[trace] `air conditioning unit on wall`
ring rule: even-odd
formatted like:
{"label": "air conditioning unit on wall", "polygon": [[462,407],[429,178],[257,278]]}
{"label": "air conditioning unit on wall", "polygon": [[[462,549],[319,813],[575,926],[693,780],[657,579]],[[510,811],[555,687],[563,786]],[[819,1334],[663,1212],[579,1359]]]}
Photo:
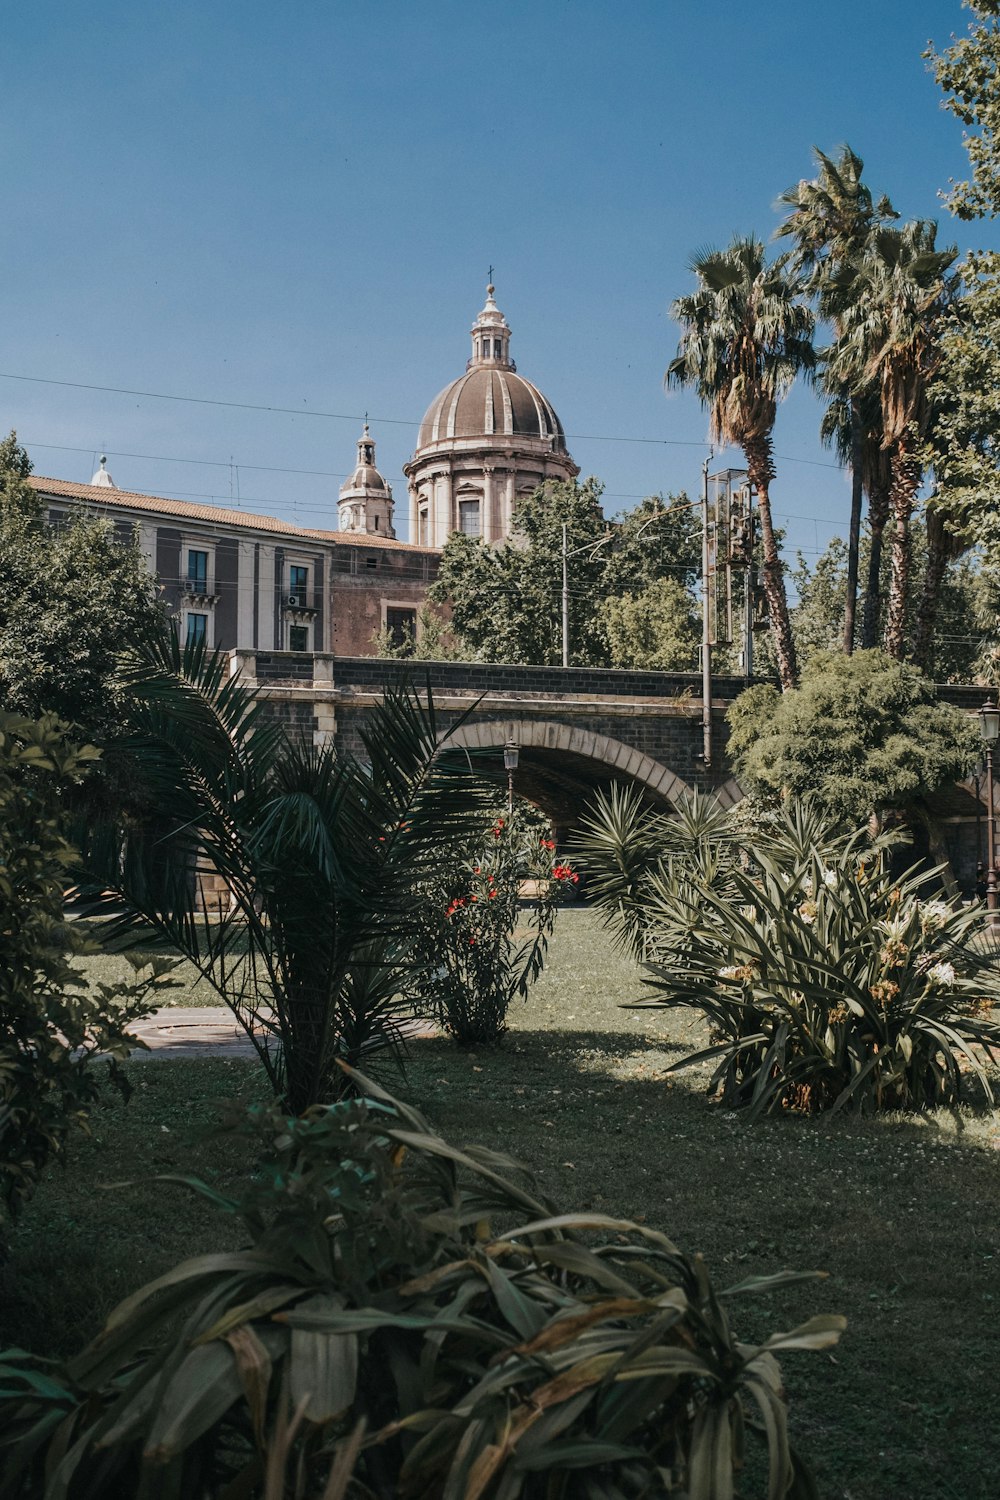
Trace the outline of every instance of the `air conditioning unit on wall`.
{"label": "air conditioning unit on wall", "polygon": [[286,596],[285,602],[288,607],[297,608],[303,606],[304,601],[301,596],[294,594],[290,594]]}

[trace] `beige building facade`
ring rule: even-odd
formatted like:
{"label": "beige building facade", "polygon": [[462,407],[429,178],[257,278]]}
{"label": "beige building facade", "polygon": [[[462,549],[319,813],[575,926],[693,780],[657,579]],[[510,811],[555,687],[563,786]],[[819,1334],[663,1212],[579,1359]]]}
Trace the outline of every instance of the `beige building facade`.
{"label": "beige building facade", "polygon": [[297,527],[277,518],[119,490],[113,483],[103,466],[90,485],[33,476],[30,482],[46,502],[48,518],[55,525],[72,509],[82,508],[108,519],[123,542],[135,538],[160,582],[163,599],[179,623],[182,639],[203,639],[209,648],[328,653],[341,656],[372,656],[378,631],[386,631],[399,641],[416,631],[419,609],[437,572],[439,555],[431,549],[414,547],[380,531],[347,532]]}

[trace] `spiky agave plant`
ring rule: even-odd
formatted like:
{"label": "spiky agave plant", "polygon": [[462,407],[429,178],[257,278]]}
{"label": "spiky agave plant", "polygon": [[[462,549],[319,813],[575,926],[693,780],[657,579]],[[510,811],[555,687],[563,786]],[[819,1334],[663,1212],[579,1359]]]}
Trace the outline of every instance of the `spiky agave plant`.
{"label": "spiky agave plant", "polygon": [[[645,900],[635,899],[630,917],[608,902],[609,920],[630,930],[641,921],[651,996],[638,1005],[694,1009],[707,1017],[712,1043],[673,1067],[715,1062],[708,1090],[729,1105],[748,1105],[756,1112],[783,1108],[813,1111],[833,1107],[916,1109],[959,1100],[968,1074],[993,1098],[990,1065],[1000,1044],[1000,1028],[987,1011],[1000,997],[1000,976],[981,943],[983,909],[925,897],[938,872],[917,865],[900,878],[893,875],[887,844],[870,840],[865,830],[844,837],[812,804],[786,806],[778,828],[728,863],[724,880],[698,860],[676,856],[649,870]],[[596,858],[600,845],[588,836],[587,857]]]}
{"label": "spiky agave plant", "polygon": [[249,1249],[187,1260],[121,1304],[93,1344],[60,1370],[14,1352],[1,1357],[0,1497],[91,1500],[107,1496],[317,1497],[333,1462],[329,1493],[403,1500],[544,1500],[633,1500],[652,1495],[733,1500],[748,1437],[760,1439],[767,1455],[769,1500],[816,1495],[807,1470],[788,1442],[786,1401],[775,1353],[832,1345],[844,1324],[827,1315],[758,1343],[741,1343],[729,1323],[733,1302],[810,1278],[789,1271],[714,1290],[700,1256],[688,1256],[655,1229],[601,1215],[562,1213],[510,1159],[479,1146],[459,1150],[437,1135],[420,1114],[356,1077],[366,1096],[289,1119],[272,1106],[241,1116],[240,1126],[264,1151],[262,1170],[241,1200],[229,1202],[200,1182],[181,1179],[246,1224]]}

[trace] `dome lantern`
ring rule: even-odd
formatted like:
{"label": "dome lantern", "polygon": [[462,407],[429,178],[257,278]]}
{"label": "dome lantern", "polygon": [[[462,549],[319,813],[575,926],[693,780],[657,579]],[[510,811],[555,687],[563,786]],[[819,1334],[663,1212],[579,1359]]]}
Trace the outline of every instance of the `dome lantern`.
{"label": "dome lantern", "polygon": [[513,371],[517,368],[510,359],[509,351],[511,330],[494,300],[495,288],[491,281],[487,286],[487,301],[471,328],[472,344],[472,356],[467,365],[467,369],[486,367]]}

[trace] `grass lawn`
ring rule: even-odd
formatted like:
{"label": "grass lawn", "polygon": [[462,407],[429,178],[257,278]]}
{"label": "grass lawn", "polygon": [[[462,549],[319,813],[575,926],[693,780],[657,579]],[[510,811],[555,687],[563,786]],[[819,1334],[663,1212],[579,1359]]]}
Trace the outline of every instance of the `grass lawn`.
{"label": "grass lawn", "polygon": [[[647,1218],[688,1250],[701,1250],[718,1285],[786,1267],[827,1270],[827,1281],[733,1307],[734,1324],[745,1338],[780,1328],[820,1311],[845,1312],[851,1325],[837,1350],[783,1357],[795,1436],[818,1473],[823,1500],[993,1500],[1000,1490],[1000,1361],[998,1357],[1000,1116],[985,1111],[871,1121],[784,1118],[753,1125],[705,1103],[703,1072],[664,1077],[664,1068],[701,1035],[681,1014],[621,1010],[642,989],[635,969],[614,954],[591,911],[570,908],[560,914],[549,966],[526,1005],[515,1011],[506,1047],[493,1054],[461,1054],[443,1040],[414,1043],[404,1084],[395,1084],[455,1140],[480,1141],[517,1154],[564,1205]],[[187,1145],[187,1132],[209,1118],[213,1098],[262,1093],[262,1078],[253,1063],[148,1061],[130,1066],[137,1090],[128,1108],[113,1104],[95,1116],[93,1139],[74,1143],[70,1170],[51,1172],[17,1230],[4,1280],[3,1342],[17,1341],[41,1351],[71,1350],[93,1332],[117,1299],[182,1255],[236,1242],[239,1229],[182,1191],[151,1182],[155,1172],[214,1170],[223,1186],[251,1169],[232,1142]],[[137,1185],[103,1192],[99,1185],[125,1179]]]}

